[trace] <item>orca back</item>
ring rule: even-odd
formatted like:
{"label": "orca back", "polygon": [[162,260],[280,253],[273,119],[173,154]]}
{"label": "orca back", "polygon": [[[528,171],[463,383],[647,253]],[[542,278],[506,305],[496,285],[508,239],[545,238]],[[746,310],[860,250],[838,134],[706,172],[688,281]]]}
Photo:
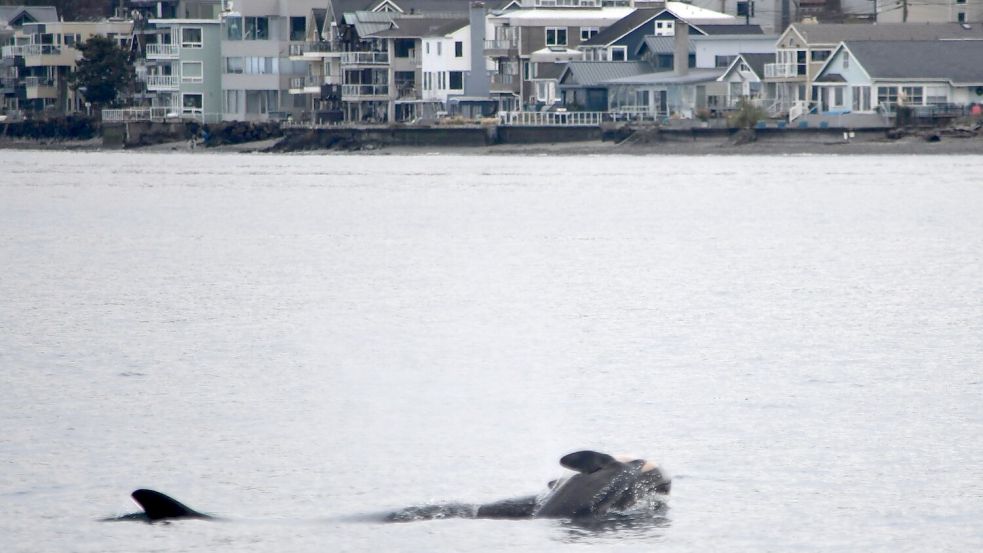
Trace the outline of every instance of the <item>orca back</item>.
{"label": "orca back", "polygon": [[149,521],[153,522],[158,520],[182,518],[210,518],[209,516],[198,512],[170,497],[154,490],[144,489],[139,489],[132,492],[131,496],[140,506],[144,511]]}

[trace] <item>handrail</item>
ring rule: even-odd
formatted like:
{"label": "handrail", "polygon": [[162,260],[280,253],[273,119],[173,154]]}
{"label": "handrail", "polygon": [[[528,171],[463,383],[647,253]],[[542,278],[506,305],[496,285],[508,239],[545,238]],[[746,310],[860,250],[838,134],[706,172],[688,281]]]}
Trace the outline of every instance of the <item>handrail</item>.
{"label": "handrail", "polygon": [[499,112],[499,124],[508,126],[599,126],[605,118],[606,112],[536,112],[525,111],[521,112]]}

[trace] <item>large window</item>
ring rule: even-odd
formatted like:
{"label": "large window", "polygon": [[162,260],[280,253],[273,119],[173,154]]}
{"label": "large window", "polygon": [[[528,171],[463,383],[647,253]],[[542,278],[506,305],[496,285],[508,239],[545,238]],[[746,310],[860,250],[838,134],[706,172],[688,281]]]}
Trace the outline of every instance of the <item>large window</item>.
{"label": "large window", "polygon": [[878,105],[882,105],[891,110],[897,104],[898,98],[898,87],[894,86],[879,86],[877,89],[877,99]]}
{"label": "large window", "polygon": [[181,48],[202,48],[202,28],[181,28]]}
{"label": "large window", "polygon": [[463,90],[463,71],[450,71],[448,79],[449,80],[449,84],[448,88],[452,90]]}
{"label": "large window", "polygon": [[947,87],[944,85],[925,86],[925,103],[930,105],[937,104],[948,104]]}
{"label": "large window", "polygon": [[243,91],[239,90],[225,90],[224,107],[224,113],[241,113],[242,103]]}
{"label": "large window", "polygon": [[290,34],[289,41],[304,41],[306,38],[306,18],[302,16],[292,16],[289,18],[290,30]]}
{"label": "large window", "polygon": [[224,19],[225,23],[225,35],[227,40],[242,40],[243,36],[243,18],[240,16],[229,16]]}
{"label": "large window", "polygon": [[225,59],[225,73],[240,74],[244,72],[244,61],[242,57],[229,57]]}
{"label": "large window", "polygon": [[245,29],[244,36],[245,40],[265,40],[269,39],[269,17],[245,17]]}
{"label": "large window", "polygon": [[580,27],[580,36],[581,42],[587,41],[599,32],[599,27]]}
{"label": "large window", "polygon": [[627,46],[612,46],[610,50],[610,61],[627,61]]}
{"label": "large window", "polygon": [[923,105],[924,101],[924,89],[920,86],[907,86],[901,88],[901,96],[904,100],[903,104],[910,105]]}
{"label": "large window", "polygon": [[199,93],[194,94],[182,94],[182,113],[201,114],[203,107],[203,95]]}
{"label": "large window", "polygon": [[567,46],[567,28],[563,27],[547,27],[545,31],[546,33],[546,37],[545,42],[547,46]]}
{"label": "large window", "polygon": [[852,107],[853,111],[861,112],[870,111],[871,107],[870,104],[870,87],[864,86],[852,86]]}
{"label": "large window", "polygon": [[831,50],[815,50],[811,52],[811,58],[813,62],[821,62],[827,60],[831,54]]}
{"label": "large window", "polygon": [[746,17],[744,18],[754,17],[755,13],[754,6],[754,2],[750,1],[743,1],[739,0],[737,3],[737,11],[736,15],[739,17]]}

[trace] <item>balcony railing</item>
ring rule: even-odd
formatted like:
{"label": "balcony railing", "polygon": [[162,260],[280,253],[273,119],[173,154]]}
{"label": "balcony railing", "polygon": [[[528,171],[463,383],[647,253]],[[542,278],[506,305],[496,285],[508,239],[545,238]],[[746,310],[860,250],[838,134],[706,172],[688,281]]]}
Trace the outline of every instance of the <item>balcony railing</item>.
{"label": "balcony railing", "polygon": [[102,121],[112,123],[136,121],[161,121],[165,119],[169,113],[175,112],[176,107],[152,107],[150,108],[135,108],[113,109],[106,109],[102,110]]}
{"label": "balcony railing", "polygon": [[345,65],[370,65],[379,64],[384,65],[389,63],[389,52],[343,52],[341,56],[341,63]]}
{"label": "balcony railing", "polygon": [[789,78],[798,76],[797,64],[793,63],[769,63],[765,65],[765,78]]}
{"label": "balcony railing", "polygon": [[147,75],[146,80],[148,90],[177,90],[179,82],[177,75]]}
{"label": "balcony railing", "polygon": [[179,44],[169,44],[153,43],[146,45],[146,57],[149,59],[177,59],[179,56]]}
{"label": "balcony railing", "polygon": [[599,126],[606,116],[605,112],[499,112],[499,121],[500,125],[521,126]]}
{"label": "balcony railing", "polygon": [[62,51],[62,46],[49,44],[34,44],[22,46],[24,56],[59,55]]}
{"label": "balcony railing", "polygon": [[342,87],[342,94],[343,98],[361,96],[379,96],[388,97],[389,91],[389,84],[344,84]]}
{"label": "balcony railing", "polygon": [[330,42],[307,42],[303,43],[295,43],[289,45],[289,56],[301,56],[307,54],[328,53],[336,51],[335,45]]}
{"label": "balcony railing", "polygon": [[27,76],[23,80],[25,87],[54,86],[54,82],[52,79],[45,77],[31,76]]}
{"label": "balcony railing", "polygon": [[517,41],[514,39],[497,39],[493,40],[484,40],[484,50],[508,50],[517,48]]}
{"label": "balcony railing", "polygon": [[0,56],[6,58],[23,57],[26,46],[27,45],[10,45],[6,46],[3,46],[0,52]]}

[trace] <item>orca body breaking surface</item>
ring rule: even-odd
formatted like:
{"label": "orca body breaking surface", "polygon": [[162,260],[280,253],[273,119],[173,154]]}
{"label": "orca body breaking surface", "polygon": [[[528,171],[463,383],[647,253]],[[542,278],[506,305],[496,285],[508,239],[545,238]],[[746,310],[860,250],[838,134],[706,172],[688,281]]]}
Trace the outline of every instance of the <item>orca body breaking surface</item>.
{"label": "orca body breaking surface", "polygon": [[147,489],[138,489],[131,493],[131,496],[143,510],[143,512],[129,514],[108,520],[136,520],[150,523],[175,519],[213,519],[214,517],[194,510],[174,499],[158,491]]}

